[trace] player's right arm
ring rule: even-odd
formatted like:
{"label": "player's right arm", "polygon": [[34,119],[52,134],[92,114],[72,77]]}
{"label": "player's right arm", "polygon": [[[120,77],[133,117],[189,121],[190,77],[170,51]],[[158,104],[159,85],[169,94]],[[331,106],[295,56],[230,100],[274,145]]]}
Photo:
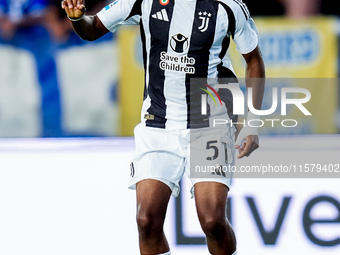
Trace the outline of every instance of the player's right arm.
{"label": "player's right arm", "polygon": [[93,41],[99,38],[110,31],[104,26],[100,20],[97,15],[91,16],[85,14],[85,4],[84,0],[63,0],[61,3],[63,8],[68,16],[72,22],[72,26],[75,32],[84,40]]}

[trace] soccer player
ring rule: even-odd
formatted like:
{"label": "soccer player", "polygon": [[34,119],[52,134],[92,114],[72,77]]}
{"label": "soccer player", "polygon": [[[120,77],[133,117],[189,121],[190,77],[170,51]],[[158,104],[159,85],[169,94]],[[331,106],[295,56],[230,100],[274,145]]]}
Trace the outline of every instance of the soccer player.
{"label": "soccer player", "polygon": [[[216,79],[223,78],[236,78],[230,62],[226,54],[231,37],[235,42],[238,50],[243,56],[246,62],[246,86],[252,89],[253,106],[257,109],[261,108],[264,86],[263,78],[265,77],[264,64],[259,50],[256,26],[250,16],[247,8],[241,0],[116,0],[94,16],[85,15],[85,4],[83,0],[63,0],[62,4],[76,33],[85,40],[95,40],[109,32],[114,32],[121,24],[140,24],[145,73],[145,87],[141,118],[141,123],[135,127],[135,137],[136,149],[131,166],[130,188],[136,188],[137,204],[137,222],[139,234],[139,245],[141,254],[170,254],[170,249],[163,231],[163,225],[170,195],[178,196],[180,179],[190,166],[190,156],[205,155],[198,159],[218,160],[218,164],[234,164],[235,148],[239,151],[239,158],[250,155],[259,145],[257,131],[245,126],[240,132],[235,145],[235,128],[228,125],[218,129],[212,129],[209,125],[212,115],[234,119],[228,97],[223,97],[223,108],[214,108],[209,99],[206,118],[200,118],[198,122],[205,125],[210,140],[204,140],[202,148],[196,147],[197,155],[190,153],[194,144],[201,144],[200,139],[206,139],[198,132],[189,134],[193,126],[190,110],[196,106],[190,96],[192,92],[190,85],[192,78]],[[210,253],[216,255],[227,255],[236,254],[236,242],[234,233],[226,218],[225,209],[230,183],[230,176],[213,172],[210,178],[191,178],[199,221],[205,234]]]}

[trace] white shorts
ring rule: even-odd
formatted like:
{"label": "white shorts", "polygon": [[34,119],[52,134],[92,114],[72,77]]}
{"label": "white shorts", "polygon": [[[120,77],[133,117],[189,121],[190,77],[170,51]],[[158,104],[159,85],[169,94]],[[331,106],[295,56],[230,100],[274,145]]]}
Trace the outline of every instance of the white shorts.
{"label": "white shorts", "polygon": [[180,190],[179,183],[185,172],[192,182],[192,187],[196,182],[212,181],[225,184],[229,189],[232,175],[228,172],[222,170],[234,165],[235,161],[234,136],[234,128],[226,126],[223,129],[211,128],[176,130],[169,130],[149,127],[145,127],[144,124],[138,124],[134,129],[136,150],[133,156],[129,181],[129,188],[134,189],[139,181],[147,179],[153,179],[158,180],[166,184],[172,191],[172,196],[178,196]]}

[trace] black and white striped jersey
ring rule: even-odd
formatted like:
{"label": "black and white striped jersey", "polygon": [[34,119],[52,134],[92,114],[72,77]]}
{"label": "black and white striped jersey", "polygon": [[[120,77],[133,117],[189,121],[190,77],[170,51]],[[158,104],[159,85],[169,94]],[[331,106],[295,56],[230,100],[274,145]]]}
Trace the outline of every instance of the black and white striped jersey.
{"label": "black and white striped jersey", "polygon": [[107,29],[113,32],[122,24],[140,24],[145,73],[145,84],[144,99],[141,116],[142,121],[146,126],[170,129],[184,129],[188,128],[190,101],[189,96],[190,92],[189,85],[191,78],[203,78],[236,77],[229,59],[226,54],[232,37],[240,53],[245,54],[255,49],[258,43],[257,32],[255,25],[249,14],[248,10],[241,0],[117,0],[96,14]]}

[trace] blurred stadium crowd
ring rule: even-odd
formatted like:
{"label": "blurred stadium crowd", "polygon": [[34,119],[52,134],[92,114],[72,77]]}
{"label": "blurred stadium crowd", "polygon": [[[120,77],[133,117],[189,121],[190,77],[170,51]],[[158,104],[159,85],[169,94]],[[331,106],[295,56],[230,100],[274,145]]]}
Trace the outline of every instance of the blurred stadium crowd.
{"label": "blurred stadium crowd", "polygon": [[[62,118],[66,118],[62,108],[69,103],[61,95],[61,90],[70,86],[63,80],[65,76],[70,77],[76,83],[73,78],[78,78],[82,75],[85,79],[91,77],[91,63],[84,61],[90,59],[85,50],[76,56],[69,54],[68,49],[89,45],[90,43],[82,40],[74,33],[70,22],[61,6],[61,0],[0,0],[0,92],[0,130],[0,137],[55,137],[109,135],[115,135],[114,127],[105,127],[114,131],[108,132],[100,130],[88,132],[77,128],[65,128]],[[95,14],[107,4],[105,1],[98,1],[88,0],[86,4],[87,14]],[[83,75],[75,70],[73,74],[65,75],[63,69],[68,69],[81,62]],[[106,41],[112,45],[113,34],[109,34],[92,45]],[[115,85],[113,80],[108,95],[115,98]],[[93,120],[86,120],[93,123],[98,122]],[[65,54],[68,61],[63,61]],[[74,108],[79,107],[76,101]],[[76,93],[73,85],[73,95]],[[85,85],[82,90],[87,90]],[[68,62],[67,66],[62,64]],[[102,55],[98,55],[99,60]],[[98,113],[102,109],[97,109]],[[74,96],[70,101],[74,100]],[[72,130],[67,132],[64,130]]]}
{"label": "blurred stadium crowd", "polygon": [[[49,0],[0,0],[0,26],[2,39],[10,41],[15,35],[18,29],[30,27],[37,25],[43,26],[50,34],[52,40],[59,43],[67,40],[72,32],[71,24],[67,18],[64,11],[61,8],[61,1]],[[94,14],[102,8],[106,4],[105,1],[86,1],[87,14]]]}
{"label": "blurred stadium crowd", "polygon": [[[74,132],[66,132],[61,120],[62,104],[60,94],[60,77],[56,57],[60,51],[73,46],[82,46],[88,44],[77,37],[73,31],[70,22],[61,8],[61,0],[0,0],[0,92],[0,116],[0,137],[25,136],[59,137],[66,136],[90,136],[97,135],[104,136],[116,135],[117,131],[108,132],[100,130],[89,133],[80,131]],[[11,107],[16,104],[8,95],[6,88],[18,83],[21,75],[20,71],[16,74],[15,69],[20,61],[13,61],[15,54],[6,55],[11,49],[22,49],[27,50],[33,55],[38,75],[37,79],[42,91],[40,95],[41,99],[38,107],[42,109],[40,114],[42,129],[36,132],[28,132],[24,126],[17,132],[12,128],[27,125],[17,119],[5,115],[20,113],[24,116],[20,119],[27,118],[28,114],[22,114],[23,110],[27,110],[23,104],[22,109]],[[319,15],[340,17],[340,9],[335,6],[334,0],[244,0],[253,16],[279,16],[293,18],[302,18]],[[92,0],[86,0],[87,14],[94,14],[110,2],[104,0],[96,1]],[[108,100],[116,100],[116,83],[117,77],[114,77],[108,89]],[[111,41],[115,36],[111,34],[101,40]],[[87,122],[100,123],[97,119],[91,119]],[[75,57],[73,63],[80,64]],[[29,87],[25,86],[26,90],[29,95]],[[110,58],[119,58],[116,54]],[[340,31],[340,23],[338,22],[338,31]],[[7,69],[11,74],[6,76]],[[19,133],[25,129],[27,132]],[[69,120],[74,117],[70,115]]]}

